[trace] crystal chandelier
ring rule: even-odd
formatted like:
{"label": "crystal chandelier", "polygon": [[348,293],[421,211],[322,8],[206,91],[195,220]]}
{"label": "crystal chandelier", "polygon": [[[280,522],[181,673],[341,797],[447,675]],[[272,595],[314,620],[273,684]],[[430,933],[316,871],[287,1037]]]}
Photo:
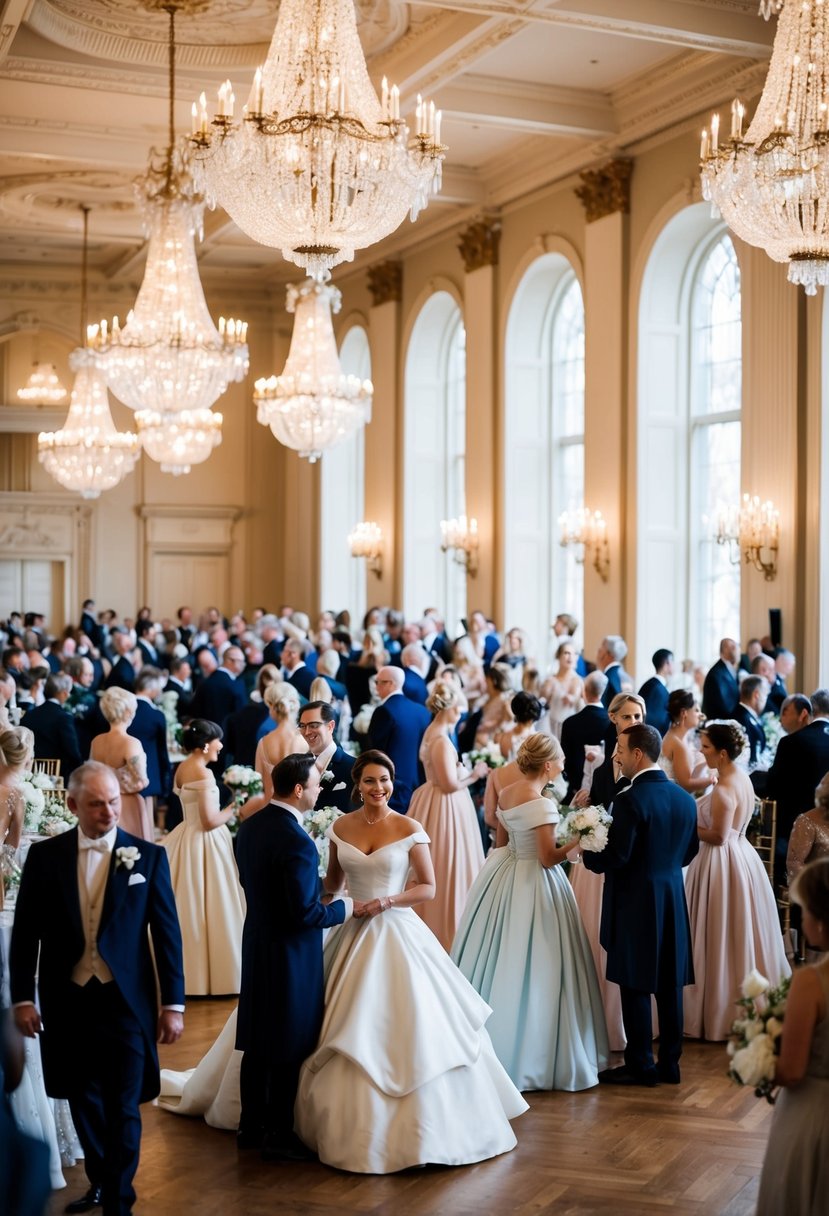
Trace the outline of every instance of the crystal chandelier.
{"label": "crystal chandelier", "polygon": [[[174,144],[175,12],[183,7],[183,0],[161,5],[169,14],[169,143],[161,158],[151,149],[149,171],[135,183],[148,237],[147,266],[134,307],[122,328],[116,316],[110,328],[104,321],[92,336],[111,390],[131,409],[155,411],[165,416],[178,410],[196,411],[208,409],[233,381],[241,381],[248,371],[247,325],[240,321],[220,319],[218,331],[209,313],[200,281],[194,243],[197,231],[201,237],[204,199],[196,190],[189,169],[188,155]],[[147,8],[160,7],[147,0]]]}
{"label": "crystal chandelier", "polygon": [[789,263],[788,280],[803,285],[808,295],[829,283],[829,41],[829,3],[818,0],[763,0],[760,11],[767,18],[774,12],[780,12],[769,71],[758,107],[748,130],[743,134],[744,107],[738,99],[732,103],[730,136],[721,139],[718,114],[713,115],[711,128],[702,132],[701,167],[703,196],[714,204],[735,234],[750,244],[763,248],[774,261]]}
{"label": "crystal chandelier", "polygon": [[254,394],[258,421],[271,429],[277,439],[313,462],[353,431],[370,420],[373,389],[371,382],[342,372],[330,313],[339,311],[342,296],[336,287],[309,278],[301,286],[291,285],[287,291],[287,310],[296,314],[288,357],[282,375],[256,381]]}
{"label": "crystal chandelier", "polygon": [[[140,444],[136,433],[117,431],[111,415],[106,382],[98,366],[96,354],[84,344],[70,354],[70,367],[76,374],[71,394],[69,411],[63,428],[55,432],[41,432],[38,438],[39,459],[49,473],[60,485],[89,499],[97,498],[101,492],[114,488],[132,470],[140,453]],[[82,343],[86,335],[88,207],[83,207],[83,248],[81,301]]]}
{"label": "crystal chandelier", "polygon": [[26,385],[18,389],[16,395],[19,400],[27,404],[38,405],[56,405],[62,403],[67,395],[67,391],[60,381],[54,364],[42,362],[35,359],[33,369],[28,378]]}
{"label": "crystal chandelier", "polygon": [[219,89],[217,114],[209,121],[205,94],[194,108],[192,142],[196,149],[196,172],[211,205],[220,204],[242,230],[259,243],[281,249],[283,256],[317,277],[393,232],[409,212],[413,221],[440,187],[442,162],[446,149],[440,142],[441,115],[432,104],[418,100],[414,137],[400,116],[399,91],[384,80],[380,100],[371,84],[357,31],[353,0],[281,0],[277,23],[265,65],[257,70],[242,122],[234,122],[234,93],[228,80]]}
{"label": "crystal chandelier", "polygon": [[178,475],[189,473],[192,465],[204,462],[221,441],[222,415],[209,409],[194,410],[158,411],[143,410],[136,413],[136,423],[143,448],[149,457],[160,464],[162,472]]}

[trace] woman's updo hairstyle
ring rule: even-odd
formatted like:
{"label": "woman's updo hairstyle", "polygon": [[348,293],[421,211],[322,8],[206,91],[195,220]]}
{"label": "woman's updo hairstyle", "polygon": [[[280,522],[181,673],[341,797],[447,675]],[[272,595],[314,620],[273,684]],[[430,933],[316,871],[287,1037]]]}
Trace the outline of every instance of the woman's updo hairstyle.
{"label": "woman's updo hairstyle", "polygon": [[672,724],[677,724],[683,711],[691,710],[695,704],[695,699],[693,693],[687,689],[676,689],[669,694],[668,703],[668,712],[670,720]]}
{"label": "woman's updo hairstyle", "polygon": [[0,733],[0,764],[12,768],[29,768],[33,756],[35,739],[33,732],[25,727],[15,727]]}
{"label": "woman's updo hairstyle", "polygon": [[725,751],[730,760],[737,759],[747,745],[747,737],[740,725],[735,720],[724,720],[720,721],[710,721],[702,729],[701,734],[707,736],[712,746],[718,751]]}
{"label": "woman's updo hairstyle", "polygon": [[511,669],[507,664],[497,663],[493,663],[489,669],[487,675],[491,682],[494,689],[497,693],[504,693],[512,690],[512,674]]}
{"label": "woman's updo hairstyle", "polygon": [[264,692],[263,698],[267,707],[272,710],[280,721],[295,717],[299,710],[300,704],[299,696],[295,688],[290,684],[282,680],[278,680],[268,685]]}
{"label": "woman's updo hairstyle", "polygon": [[101,713],[107,722],[111,725],[119,724],[125,722],[131,722],[135,715],[137,708],[137,700],[135,695],[129,691],[116,686],[106,690],[101,697],[100,704]]}
{"label": "woman's updo hairstyle", "polygon": [[807,864],[796,877],[790,889],[790,896],[793,901],[806,910],[818,921],[829,926],[829,858],[824,857]]}
{"label": "woman's updo hairstyle", "polygon": [[461,691],[455,682],[438,678],[435,682],[431,693],[427,699],[426,704],[427,709],[433,714],[453,707],[459,704],[461,700]]}
{"label": "woman's updo hairstyle", "polygon": [[519,749],[516,759],[519,768],[524,776],[539,772],[547,762],[563,762],[564,757],[560,743],[555,737],[541,732],[537,732],[532,734],[524,741]]}
{"label": "woman's updo hairstyle", "polygon": [[543,713],[543,707],[539,698],[530,693],[522,691],[517,693],[510,702],[510,706],[515,722],[519,724],[524,724],[538,721]]}
{"label": "woman's updo hairstyle", "polygon": [[202,749],[212,741],[223,738],[223,731],[219,725],[211,721],[203,719],[193,719],[184,729],[182,736],[182,746],[184,751],[189,754]]}
{"label": "woman's updo hairstyle", "polygon": [[643,698],[636,693],[624,691],[617,694],[612,699],[608,708],[608,714],[612,717],[617,714],[624,704],[630,701],[638,705],[642,711],[644,721],[646,717],[646,706]]}
{"label": "woman's updo hairstyle", "polygon": [[370,749],[361,753],[352,768],[351,775],[353,786],[351,796],[352,803],[358,804],[362,801],[359,792],[359,782],[366,767],[370,765],[378,765],[386,769],[393,785],[395,778],[395,767],[391,759],[384,753],[377,749]]}

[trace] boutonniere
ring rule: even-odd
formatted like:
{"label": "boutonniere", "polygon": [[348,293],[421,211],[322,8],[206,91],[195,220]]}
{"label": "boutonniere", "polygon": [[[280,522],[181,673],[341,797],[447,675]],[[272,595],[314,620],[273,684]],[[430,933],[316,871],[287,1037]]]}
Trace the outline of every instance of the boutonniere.
{"label": "boutonniere", "polygon": [[326,784],[332,782],[335,776],[332,770],[326,770],[321,774],[320,781],[322,784]]}
{"label": "boutonniere", "polygon": [[116,869],[122,866],[128,870],[132,870],[135,862],[139,860],[141,856],[140,852],[136,846],[125,846],[117,849],[115,854],[116,858]]}

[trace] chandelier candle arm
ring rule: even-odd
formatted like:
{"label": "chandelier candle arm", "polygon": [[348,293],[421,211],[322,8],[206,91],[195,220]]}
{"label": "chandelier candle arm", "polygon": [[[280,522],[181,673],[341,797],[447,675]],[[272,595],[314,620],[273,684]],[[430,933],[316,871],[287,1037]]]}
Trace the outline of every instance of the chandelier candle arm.
{"label": "chandelier candle arm", "polygon": [[469,575],[473,576],[477,573],[478,565],[479,546],[478,523],[475,517],[468,518],[465,514],[458,517],[441,521],[441,551],[451,552],[454,560],[464,567]]}
{"label": "chandelier candle arm", "polygon": [[367,568],[380,577],[382,573],[383,531],[375,521],[363,521],[356,524],[352,532],[348,534],[348,543],[351,556],[355,558],[362,557],[366,559]]}
{"label": "chandelier candle arm", "polygon": [[732,564],[738,564],[743,561],[764,575],[765,581],[772,581],[776,578],[780,533],[780,513],[771,500],[764,501],[745,493],[740,507],[722,504],[718,505],[716,538],[718,544],[730,546]]}
{"label": "chandelier candle arm", "polygon": [[773,260],[788,263],[788,280],[802,285],[809,296],[829,283],[829,4],[822,0],[763,0],[761,11],[765,17],[780,13],[769,69],[758,108],[745,134],[743,130],[745,108],[738,98],[732,104],[729,139],[720,140],[720,115],[713,114],[710,131],[702,131],[700,152],[702,191],[735,234],[750,244],[764,249]]}
{"label": "chandelier candle arm", "polygon": [[221,205],[243,231],[258,243],[273,247],[316,279],[326,277],[333,267],[393,232],[409,212],[413,221],[441,186],[441,166],[447,149],[440,143],[441,117],[433,103],[419,98],[414,136],[401,118],[399,89],[384,78],[379,99],[370,80],[359,40],[353,0],[282,0],[267,60],[256,72],[241,122],[233,121],[232,82],[224,81],[213,120],[208,121],[205,92],[192,111],[192,141],[198,185],[211,206]]}
{"label": "chandelier candle arm", "polygon": [[575,559],[580,563],[585,563],[592,552],[592,566],[604,583],[608,581],[610,564],[607,525],[601,512],[582,507],[564,512],[559,516],[560,546],[565,547],[581,547],[583,552]]}

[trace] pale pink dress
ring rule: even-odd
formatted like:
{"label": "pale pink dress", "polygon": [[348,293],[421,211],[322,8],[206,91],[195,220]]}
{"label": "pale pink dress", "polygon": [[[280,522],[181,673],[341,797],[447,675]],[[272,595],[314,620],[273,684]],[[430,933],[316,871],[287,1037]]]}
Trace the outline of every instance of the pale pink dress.
{"label": "pale pink dress", "polygon": [[113,770],[118,781],[121,793],[121,810],[120,825],[123,830],[151,842],[155,840],[152,799],[144,798],[140,792],[148,783],[145,754],[141,754],[129,758],[119,767]]}
{"label": "pale pink dress", "polygon": [[594,873],[579,862],[570,865],[569,878],[591,949],[599,981],[609,1040],[610,1051],[622,1052],[627,1044],[622,1019],[620,986],[606,979],[606,953],[599,941],[602,903],[604,888],[604,875]]}
{"label": "pale pink dress", "polygon": [[[744,977],[755,968],[774,985],[792,972],[785,951],[772,884],[759,856],[744,835],[751,813],[750,806],[744,821],[731,828],[722,846],[700,842],[699,852],[686,871],[685,883],[692,938],[695,984],[684,989],[684,1028],[686,1035],[718,1042],[727,1039],[738,1012],[736,1004]],[[710,826],[710,794],[698,801],[698,822],[704,827]]]}
{"label": "pale pink dress", "polygon": [[426,776],[426,783],[414,790],[407,815],[421,824],[431,841],[431,853],[436,879],[436,894],[434,900],[418,905],[414,908],[448,952],[451,946],[473,882],[485,862],[476,812],[470,795],[466,788],[445,794],[435,782],[430,761],[430,751],[440,737],[436,735],[431,740],[423,739],[419,754]]}

